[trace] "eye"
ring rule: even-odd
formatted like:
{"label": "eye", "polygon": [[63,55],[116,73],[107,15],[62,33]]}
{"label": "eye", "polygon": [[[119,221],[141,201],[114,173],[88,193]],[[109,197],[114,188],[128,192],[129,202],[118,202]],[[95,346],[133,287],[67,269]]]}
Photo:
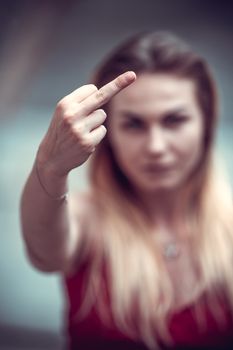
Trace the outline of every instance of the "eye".
{"label": "eye", "polygon": [[188,116],[182,115],[172,114],[168,114],[164,119],[164,124],[169,127],[176,127],[180,126],[188,120]]}
{"label": "eye", "polygon": [[124,122],[123,123],[122,125],[124,129],[133,130],[140,130],[144,128],[144,123],[139,119],[135,118],[131,118],[126,121]]}

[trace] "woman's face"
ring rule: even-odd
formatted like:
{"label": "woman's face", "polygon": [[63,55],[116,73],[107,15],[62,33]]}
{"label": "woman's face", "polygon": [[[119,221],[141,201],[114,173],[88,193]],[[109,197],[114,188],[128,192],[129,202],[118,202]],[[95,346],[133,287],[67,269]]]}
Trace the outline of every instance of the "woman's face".
{"label": "woman's face", "polygon": [[117,162],[122,171],[135,188],[142,191],[151,192],[161,190],[174,190],[182,185],[197,165],[203,152],[203,119],[201,111],[196,99],[195,86],[192,80],[163,73],[159,74],[141,74],[134,83],[112,99],[109,109],[108,130],[108,136]]}

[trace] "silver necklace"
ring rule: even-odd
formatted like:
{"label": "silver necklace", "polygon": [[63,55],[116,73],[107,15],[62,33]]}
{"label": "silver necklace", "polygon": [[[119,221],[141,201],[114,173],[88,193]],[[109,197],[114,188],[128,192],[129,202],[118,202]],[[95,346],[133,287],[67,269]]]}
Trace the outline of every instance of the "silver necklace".
{"label": "silver necklace", "polygon": [[168,260],[172,260],[178,258],[180,255],[180,248],[176,242],[171,242],[164,244],[163,249],[163,256]]}

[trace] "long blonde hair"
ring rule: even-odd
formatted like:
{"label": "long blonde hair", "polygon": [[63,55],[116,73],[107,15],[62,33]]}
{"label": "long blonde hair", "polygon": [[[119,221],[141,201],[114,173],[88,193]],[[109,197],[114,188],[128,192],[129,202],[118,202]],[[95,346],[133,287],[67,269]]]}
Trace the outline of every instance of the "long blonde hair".
{"label": "long blonde hair", "polygon": [[[201,274],[200,282],[211,296],[218,293],[220,286],[224,290],[231,306],[233,306],[233,285],[232,281],[233,251],[233,219],[231,190],[214,160],[213,149],[214,137],[218,112],[216,88],[213,79],[206,62],[179,39],[165,32],[156,32],[137,35],[116,49],[99,68],[95,76],[94,83],[99,87],[126,70],[133,70],[137,73],[148,73],[165,72],[192,79],[196,85],[197,98],[203,114],[205,130],[203,142],[204,150],[200,163],[188,180],[184,188],[180,201],[180,213],[183,217],[183,232],[189,235]],[[149,348],[155,349],[158,337],[162,336],[169,341],[167,326],[167,318],[172,307],[173,300],[172,287],[158,249],[149,232],[150,222],[130,188],[130,184],[118,166],[106,135],[92,157],[90,167],[90,183],[101,224],[101,234],[98,238],[100,244],[96,245],[96,257],[91,269],[92,280],[96,282],[96,287],[100,288],[102,262],[105,262],[111,310],[114,320],[119,328],[133,338],[138,338],[145,342]]]}

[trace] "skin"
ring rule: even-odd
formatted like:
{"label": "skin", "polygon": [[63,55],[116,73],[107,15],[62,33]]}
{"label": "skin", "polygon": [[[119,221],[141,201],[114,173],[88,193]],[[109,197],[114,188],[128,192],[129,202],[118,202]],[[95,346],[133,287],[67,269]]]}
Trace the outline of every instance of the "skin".
{"label": "skin", "polygon": [[[108,136],[119,165],[137,191],[145,205],[154,217],[155,212],[160,212],[163,222],[157,230],[157,238],[161,237],[161,244],[174,238],[176,231],[171,219],[171,213],[176,204],[177,191],[196,165],[202,151],[202,138],[203,130],[201,114],[195,99],[194,87],[191,81],[167,75],[142,75],[137,78],[133,72],[126,72],[98,90],[94,85],[85,85],[63,98],[57,105],[49,128],[39,147],[35,162],[43,186],[43,190],[34,166],[25,185],[21,201],[21,213],[22,229],[27,248],[27,252],[32,264],[40,270],[45,272],[60,271],[66,274],[72,269],[73,261],[76,261],[77,251],[84,252],[81,238],[87,223],[91,221],[97,233],[98,223],[92,210],[91,200],[80,195],[70,207],[71,198],[66,201],[52,199],[66,192],[68,173],[85,162],[107,132],[103,124],[107,116],[100,107],[110,100],[110,114],[107,120]],[[167,267],[175,290],[177,308],[198,296],[194,292],[197,278],[191,259],[189,250],[185,243],[181,247],[183,252],[178,259]],[[185,108],[189,118],[174,127],[174,120],[167,122],[164,116],[174,108]],[[143,127],[126,128],[121,126],[129,119],[125,112],[136,115]],[[71,206],[79,219],[70,215]],[[162,169],[164,165],[173,167],[171,171]],[[123,110],[125,116],[121,116]]]}
{"label": "skin", "polygon": [[109,101],[115,95],[135,81],[136,77],[135,72],[125,72],[98,90],[94,84],[85,85],[66,96],[57,104],[50,126],[40,146],[37,158],[37,167],[42,182],[48,193],[55,197],[65,190],[68,173],[73,169],[83,164],[94,151],[96,147],[106,134],[106,129],[103,124],[106,118],[106,113],[100,107]]}
{"label": "skin", "polygon": [[112,99],[109,106],[110,111],[107,125],[109,141],[119,166],[130,182],[149,214],[151,219],[151,233],[162,249],[165,244],[174,241],[178,242],[181,253],[178,259],[172,260],[164,260],[174,289],[175,308],[179,309],[196,299],[202,292],[198,282],[198,271],[196,267],[188,240],[180,239],[177,222],[183,219],[177,213],[176,208],[178,207],[181,189],[185,186],[187,180],[197,166],[203,154],[203,137],[204,129],[202,113],[197,102],[194,84],[192,80],[178,77],[168,74],[140,74],[134,83]]}
{"label": "skin", "polygon": [[[49,128],[39,147],[33,167],[25,184],[21,199],[21,221],[22,231],[26,246],[28,256],[33,265],[42,271],[48,272],[57,271],[67,272],[72,264],[73,259],[77,256],[77,246],[83,251],[80,239],[83,231],[82,222],[82,213],[79,213],[79,220],[73,217],[73,206],[71,197],[56,200],[67,191],[68,172],[84,163],[107,132],[103,125],[106,115],[100,107],[107,102],[116,94],[136,80],[136,75],[132,72],[126,72],[104,86],[100,89],[93,85],[85,85],[63,98],[57,105]],[[86,204],[87,200],[81,197],[74,202],[76,207],[91,216],[89,208]]]}
{"label": "skin", "polygon": [[121,169],[145,204],[151,207],[153,213],[156,205],[159,201],[159,210],[170,213],[169,207],[174,206],[180,190],[197,165],[203,153],[203,117],[196,99],[195,86],[191,80],[167,74],[142,74],[137,77],[137,81],[111,100],[108,122],[108,137],[118,163]]}

